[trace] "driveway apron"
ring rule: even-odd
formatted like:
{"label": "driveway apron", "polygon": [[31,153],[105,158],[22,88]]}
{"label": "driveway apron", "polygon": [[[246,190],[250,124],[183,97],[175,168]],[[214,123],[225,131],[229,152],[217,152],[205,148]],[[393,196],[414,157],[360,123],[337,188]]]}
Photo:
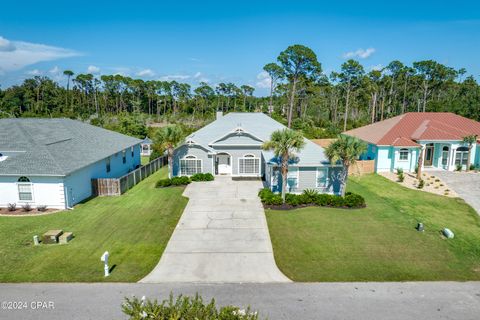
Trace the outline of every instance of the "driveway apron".
{"label": "driveway apron", "polygon": [[185,189],[184,195],[190,199],[158,264],[150,274],[140,281],[153,283],[166,282],[221,282],[225,283],[252,282],[262,283],[271,282],[290,282],[288,278],[282,274],[276,266],[264,211],[257,194],[262,185],[261,181],[234,181],[229,177],[218,176],[213,182],[194,182]]}
{"label": "driveway apron", "polygon": [[480,214],[480,174],[478,173],[457,172],[443,171],[437,171],[431,173],[437,175],[441,179],[463,199],[476,210],[477,213]]}

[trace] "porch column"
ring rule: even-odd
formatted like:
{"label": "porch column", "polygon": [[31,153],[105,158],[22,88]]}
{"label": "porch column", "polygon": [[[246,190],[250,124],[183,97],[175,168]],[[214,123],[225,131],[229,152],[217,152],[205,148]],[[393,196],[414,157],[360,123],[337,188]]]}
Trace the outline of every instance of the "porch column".
{"label": "porch column", "polygon": [[451,147],[451,157],[450,155],[448,170],[450,171],[454,171],[455,169],[455,160],[456,148]]}

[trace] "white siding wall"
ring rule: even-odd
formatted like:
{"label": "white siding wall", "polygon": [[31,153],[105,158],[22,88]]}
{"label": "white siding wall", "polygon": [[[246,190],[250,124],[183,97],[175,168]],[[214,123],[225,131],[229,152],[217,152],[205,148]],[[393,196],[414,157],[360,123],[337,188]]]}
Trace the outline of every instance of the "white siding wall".
{"label": "white siding wall", "polygon": [[18,207],[27,202],[34,207],[41,205],[46,205],[50,208],[63,209],[65,208],[65,199],[63,185],[63,177],[42,177],[28,176],[33,186],[33,201],[20,201],[18,194],[18,185],[17,183],[19,176],[0,176],[0,207],[6,207],[10,203],[16,203]]}

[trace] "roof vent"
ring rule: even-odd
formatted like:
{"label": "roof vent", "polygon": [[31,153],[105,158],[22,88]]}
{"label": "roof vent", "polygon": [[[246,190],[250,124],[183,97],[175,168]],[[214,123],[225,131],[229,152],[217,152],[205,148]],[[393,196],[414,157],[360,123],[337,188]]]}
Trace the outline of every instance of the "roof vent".
{"label": "roof vent", "polygon": [[1,152],[0,155],[0,162],[5,161],[8,157],[9,156],[4,156]]}

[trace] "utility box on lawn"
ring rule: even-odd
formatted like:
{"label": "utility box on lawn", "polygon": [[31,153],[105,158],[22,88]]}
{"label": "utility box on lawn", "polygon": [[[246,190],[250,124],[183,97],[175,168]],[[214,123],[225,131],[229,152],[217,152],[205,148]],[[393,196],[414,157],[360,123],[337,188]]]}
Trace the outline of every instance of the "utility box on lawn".
{"label": "utility box on lawn", "polygon": [[61,230],[50,230],[43,234],[42,241],[45,244],[54,244],[58,243],[59,239],[59,238],[63,233],[63,231]]}

